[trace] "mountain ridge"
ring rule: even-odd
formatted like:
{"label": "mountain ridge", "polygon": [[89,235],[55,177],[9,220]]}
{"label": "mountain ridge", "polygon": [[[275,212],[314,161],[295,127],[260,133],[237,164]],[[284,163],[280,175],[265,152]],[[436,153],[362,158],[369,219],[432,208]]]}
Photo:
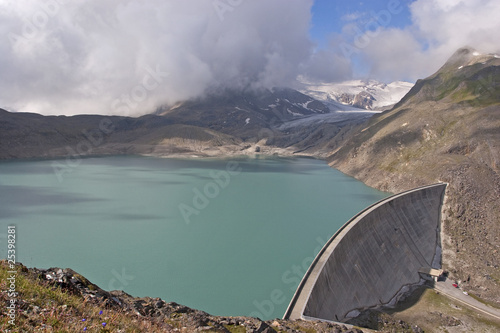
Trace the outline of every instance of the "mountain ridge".
{"label": "mountain ridge", "polygon": [[[154,113],[135,118],[120,116],[85,115],[67,116],[44,116],[37,114],[0,111],[0,159],[79,156],[126,154],[136,154],[162,156],[201,156],[250,155],[257,153],[291,155],[309,155],[317,154],[317,146],[328,146],[328,141],[332,138],[344,127],[360,121],[372,114],[366,113],[332,113],[327,105],[292,89],[286,88],[275,88],[272,90],[219,92],[171,106],[160,107]],[[99,128],[102,121],[106,122],[111,129],[106,134]],[[96,135],[101,138],[96,145],[88,136]],[[324,154],[329,150],[325,147]]]}

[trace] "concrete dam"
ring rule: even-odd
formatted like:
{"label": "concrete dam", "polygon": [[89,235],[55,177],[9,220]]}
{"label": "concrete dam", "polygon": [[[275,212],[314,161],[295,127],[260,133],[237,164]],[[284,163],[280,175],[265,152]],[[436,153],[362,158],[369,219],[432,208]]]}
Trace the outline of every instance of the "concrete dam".
{"label": "concrete dam", "polygon": [[421,283],[420,268],[441,268],[440,231],[441,210],[446,184],[442,183],[422,187],[391,196],[365,209],[350,220],[330,239],[319,253],[304,276],[284,316],[285,319],[315,319],[333,321],[344,321],[366,309],[391,303],[411,285]]}

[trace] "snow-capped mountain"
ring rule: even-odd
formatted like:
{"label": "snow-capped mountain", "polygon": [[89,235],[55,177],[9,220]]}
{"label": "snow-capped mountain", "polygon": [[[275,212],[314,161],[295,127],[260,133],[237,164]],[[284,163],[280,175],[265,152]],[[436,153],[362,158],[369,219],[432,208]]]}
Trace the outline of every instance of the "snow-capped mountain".
{"label": "snow-capped mountain", "polygon": [[317,83],[309,82],[303,78],[299,78],[299,82],[303,84],[301,92],[325,103],[328,103],[330,107],[341,106],[352,106],[360,109],[373,110],[378,110],[388,106],[394,105],[402,99],[414,85],[408,82],[398,81],[388,84],[381,83],[374,80],[362,81],[364,80],[354,80],[337,83]]}

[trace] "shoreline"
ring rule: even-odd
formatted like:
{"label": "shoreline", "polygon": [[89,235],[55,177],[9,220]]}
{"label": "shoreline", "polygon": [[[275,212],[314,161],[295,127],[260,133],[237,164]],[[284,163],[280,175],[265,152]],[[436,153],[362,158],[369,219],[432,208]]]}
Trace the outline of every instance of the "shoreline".
{"label": "shoreline", "polygon": [[38,156],[22,157],[4,158],[0,159],[0,163],[8,162],[35,161],[52,161],[70,159],[85,159],[111,157],[122,157],[129,156],[174,159],[221,159],[223,160],[233,158],[257,158],[261,157],[280,158],[308,158],[321,160],[326,162],[326,158],[318,154],[311,154],[295,153],[294,149],[273,147],[272,148],[257,152],[248,150],[236,150],[222,151],[218,150],[204,151],[191,151],[171,153],[160,153],[130,152],[119,153],[113,152],[107,153],[85,154],[74,156],[69,155],[57,154],[46,156]]}

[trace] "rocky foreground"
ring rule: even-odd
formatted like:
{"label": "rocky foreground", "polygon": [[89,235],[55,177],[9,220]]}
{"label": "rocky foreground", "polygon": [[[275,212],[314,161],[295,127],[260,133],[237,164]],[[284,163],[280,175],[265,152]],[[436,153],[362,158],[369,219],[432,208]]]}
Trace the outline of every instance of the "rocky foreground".
{"label": "rocky foreground", "polygon": [[12,318],[7,311],[0,316],[1,331],[22,332],[44,331],[49,332],[180,332],[333,332],[359,333],[364,331],[357,328],[347,328],[346,326],[320,322],[292,321],[278,319],[266,321],[248,317],[227,317],[213,316],[203,311],[195,310],[173,302],[169,303],[159,298],[144,297],[135,298],[122,291],[105,291],[71,269],[52,268],[48,269],[27,268],[20,264],[16,264],[16,288],[17,296],[13,298],[9,293],[6,283],[11,271],[4,260],[0,264],[0,275],[2,283],[0,298],[3,310],[7,308],[14,298],[17,308],[15,314],[15,325],[8,324]]}
{"label": "rocky foreground", "polygon": [[[13,297],[9,290],[10,279],[12,270],[5,260],[0,260],[0,279],[1,283],[0,302],[3,309],[8,309],[14,298],[16,308],[14,317],[8,310],[0,314],[0,327],[3,332],[128,332],[228,332],[232,333],[255,332],[271,333],[276,332],[320,332],[353,333],[374,332],[369,329],[353,327],[349,325],[312,321],[275,319],[266,321],[250,317],[230,317],[216,316],[172,302],[167,302],[159,298],[143,297],[134,297],[122,291],[105,291],[78,273],[70,269],[53,268],[47,269],[28,268],[16,263],[14,288],[17,294]],[[419,333],[425,332],[419,327],[389,316],[384,316],[377,319],[378,323],[369,323],[381,332]]]}

